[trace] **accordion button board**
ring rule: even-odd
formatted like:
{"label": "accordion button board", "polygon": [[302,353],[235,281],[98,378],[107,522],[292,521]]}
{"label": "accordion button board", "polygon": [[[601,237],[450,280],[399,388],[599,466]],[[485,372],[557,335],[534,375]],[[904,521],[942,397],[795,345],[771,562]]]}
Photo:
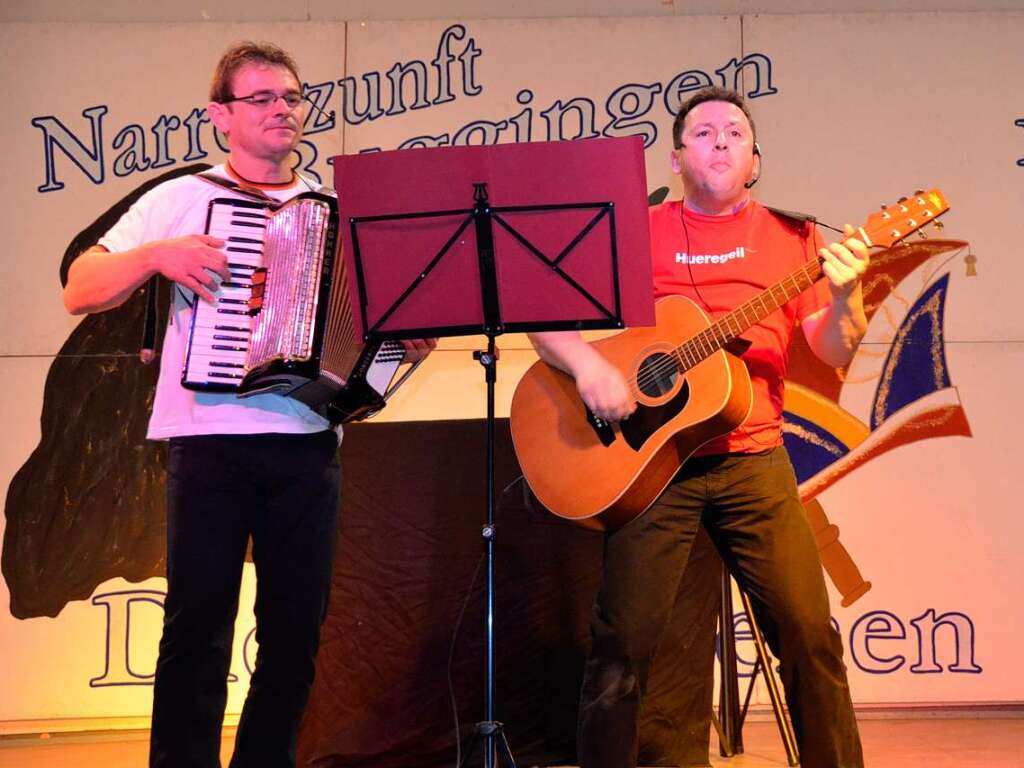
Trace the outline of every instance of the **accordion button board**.
{"label": "accordion button board", "polygon": [[215,302],[211,303],[197,299],[194,306],[192,328],[182,383],[193,388],[215,391],[235,390],[245,375],[245,365],[252,328],[252,319],[248,306],[252,293],[253,273],[261,266],[267,215],[261,208],[213,202],[209,209],[207,233],[225,241],[224,251],[227,257],[231,279],[222,283],[214,294]]}

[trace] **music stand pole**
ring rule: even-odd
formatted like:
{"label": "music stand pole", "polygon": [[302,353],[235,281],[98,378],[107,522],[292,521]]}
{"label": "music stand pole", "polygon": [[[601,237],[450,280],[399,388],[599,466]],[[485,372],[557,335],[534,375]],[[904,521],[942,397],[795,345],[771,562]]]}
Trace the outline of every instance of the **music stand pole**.
{"label": "music stand pole", "polygon": [[[483,738],[485,768],[502,759],[509,768],[516,768],[501,723],[495,720],[494,666],[495,554],[496,540],[494,458],[495,428],[496,336],[503,333],[625,328],[627,319],[637,325],[653,325],[643,153],[640,137],[580,141],[430,149],[415,153],[389,152],[335,157],[335,187],[348,190],[341,207],[351,232],[343,253],[350,262],[354,281],[353,318],[362,340],[482,334],[487,336],[487,349],[473,354],[485,369],[487,389],[487,520],[482,530],[487,564],[486,669],[486,719],[477,724],[459,768],[467,763],[478,739]],[[501,248],[508,253],[500,289],[495,260],[494,226],[500,227]],[[498,179],[506,205],[490,207],[487,186],[490,178]],[[473,209],[464,208],[464,184],[473,184]],[[451,221],[451,232],[443,244],[444,220]],[[475,239],[478,275],[469,252]],[[423,200],[435,201],[434,210],[422,210]],[[543,205],[530,202],[536,198],[551,200]],[[502,318],[502,302],[512,319]],[[466,236],[472,225],[477,237]]]}
{"label": "music stand pole", "polygon": [[495,443],[495,399],[497,352],[495,337],[502,330],[498,305],[493,238],[491,227],[491,211],[485,184],[475,184],[473,216],[477,235],[477,247],[483,293],[487,350],[473,352],[474,358],[484,367],[487,396],[486,429],[487,521],[482,530],[485,547],[487,583],[485,720],[476,724],[474,733],[460,767],[467,762],[478,739],[483,738],[484,768],[495,768],[498,747],[509,768],[517,768],[504,732],[503,724],[495,720],[494,647],[495,547],[496,530],[495,519],[494,449]]}
{"label": "music stand pole", "polygon": [[496,763],[496,737],[509,766],[516,767],[505,737],[502,723],[495,721],[494,642],[495,556],[495,537],[496,533],[495,516],[494,472],[495,420],[495,394],[497,354],[494,335],[488,334],[488,350],[474,352],[474,358],[484,367],[487,390],[486,438],[487,490],[488,499],[487,510],[487,523],[482,529],[485,548],[487,579],[485,720],[477,725],[477,729],[484,739],[484,768],[492,768]]}

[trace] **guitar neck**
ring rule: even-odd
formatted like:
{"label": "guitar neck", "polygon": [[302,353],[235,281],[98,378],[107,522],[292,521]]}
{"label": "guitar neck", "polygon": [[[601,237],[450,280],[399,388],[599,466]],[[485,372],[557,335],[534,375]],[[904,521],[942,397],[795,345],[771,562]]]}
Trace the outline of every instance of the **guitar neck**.
{"label": "guitar neck", "polygon": [[[794,272],[710,325],[707,329],[688,340],[675,349],[676,363],[682,371],[686,371],[737,339],[749,328],[813,285],[823,274],[821,256],[808,261]],[[901,198],[897,203],[870,214],[864,224],[856,230],[856,236],[868,247],[889,247],[932,221],[949,209],[949,205],[939,189],[918,191],[908,198]]]}
{"label": "guitar neck", "polygon": [[739,337],[749,328],[778,309],[813,285],[823,274],[821,257],[817,257],[713,323],[706,329],[685,342],[676,349],[676,355],[682,370],[687,370],[728,345]]}

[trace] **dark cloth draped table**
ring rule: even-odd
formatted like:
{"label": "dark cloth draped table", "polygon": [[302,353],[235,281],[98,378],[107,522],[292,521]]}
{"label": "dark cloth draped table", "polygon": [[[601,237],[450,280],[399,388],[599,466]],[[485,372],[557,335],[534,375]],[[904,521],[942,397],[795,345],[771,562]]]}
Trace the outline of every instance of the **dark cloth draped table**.
{"label": "dark cloth draped table", "polygon": [[[451,673],[463,741],[484,714],[486,585],[481,528],[486,518],[485,423],[481,420],[349,424],[342,446],[343,489],[331,601],[323,631],[315,684],[300,736],[298,765],[388,768],[429,768],[455,765],[455,724],[448,683],[449,656],[460,611],[467,604],[452,654]],[[589,616],[600,573],[603,536],[563,521],[541,508],[526,491],[511,445],[507,418],[497,423],[495,465],[497,504],[495,635],[496,710],[519,766],[575,763],[576,707],[587,645]],[[684,579],[694,591],[685,603],[680,601],[658,655],[644,708],[642,756],[644,765],[675,765],[706,756],[710,664],[714,651],[707,629],[717,616],[720,561],[705,537]]]}

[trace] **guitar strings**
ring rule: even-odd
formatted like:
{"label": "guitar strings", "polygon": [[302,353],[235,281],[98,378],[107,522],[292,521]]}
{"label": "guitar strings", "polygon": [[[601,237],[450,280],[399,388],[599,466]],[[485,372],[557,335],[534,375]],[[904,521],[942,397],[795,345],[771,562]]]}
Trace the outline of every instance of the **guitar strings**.
{"label": "guitar strings", "polygon": [[[803,267],[720,318],[705,329],[671,351],[664,354],[664,358],[640,370],[635,378],[637,386],[629,385],[630,394],[639,399],[646,384],[650,385],[671,375],[674,371],[678,375],[682,375],[737,338],[740,334],[792,298],[785,293],[786,280],[792,280],[797,291],[794,296],[805,290],[822,276],[823,259],[819,256],[808,260]],[[690,239],[685,217],[684,206],[681,200],[680,220],[684,233],[687,252],[690,252]],[[710,307],[701,294],[692,273],[692,265],[687,262],[691,285],[700,300],[711,313]],[[764,302],[764,296],[769,296],[778,303],[774,309],[769,310]],[[782,289],[785,301],[779,303],[775,296],[776,289]],[[820,226],[845,234],[843,230],[819,221]],[[735,322],[739,331],[733,336],[728,329],[730,322]],[[796,279],[801,273],[808,283],[802,287]],[[715,331],[723,325],[726,329],[719,340]],[[748,309],[754,312],[754,320],[750,322],[746,315]],[[757,301],[761,302],[762,315],[758,315],[758,311],[755,305]],[[742,321],[735,320],[742,313]],[[902,239],[909,231],[896,239]],[[862,229],[871,227],[866,223]],[[685,359],[682,352],[688,352]]]}
{"label": "guitar strings", "polygon": [[[663,359],[642,368],[636,377],[637,387],[630,386],[631,394],[639,396],[645,387],[669,376],[674,372],[681,375],[712,355],[737,338],[743,331],[770,314],[804,290],[821,276],[821,262],[819,258],[807,264],[733,310],[669,352],[665,352]],[[790,295],[784,285],[791,281],[797,293]],[[797,279],[801,274],[808,283],[802,286]],[[728,329],[729,325],[735,325],[739,332],[734,333]],[[775,304],[774,308],[765,302],[769,296]],[[778,291],[782,292],[783,302],[775,296]],[[754,319],[749,320],[748,311]]]}

